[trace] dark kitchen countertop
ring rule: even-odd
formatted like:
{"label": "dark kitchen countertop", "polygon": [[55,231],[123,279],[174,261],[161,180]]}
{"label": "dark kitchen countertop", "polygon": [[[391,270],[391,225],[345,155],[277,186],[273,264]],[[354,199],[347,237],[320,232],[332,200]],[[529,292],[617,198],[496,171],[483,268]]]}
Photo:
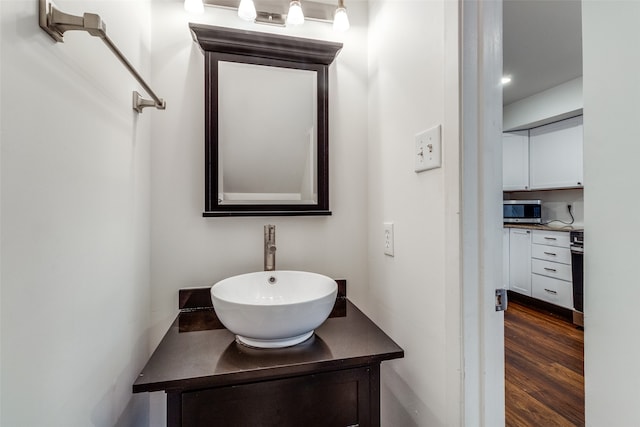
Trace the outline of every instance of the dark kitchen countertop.
{"label": "dark kitchen countertop", "polygon": [[220,324],[212,308],[181,312],[169,329],[156,349],[133,386],[133,393],[167,390],[178,391],[252,382],[339,369],[345,369],[404,357],[404,351],[353,304],[344,297],[339,297],[331,315],[315,332],[314,336],[305,342],[292,347],[277,349],[255,349],[236,343],[234,335]]}

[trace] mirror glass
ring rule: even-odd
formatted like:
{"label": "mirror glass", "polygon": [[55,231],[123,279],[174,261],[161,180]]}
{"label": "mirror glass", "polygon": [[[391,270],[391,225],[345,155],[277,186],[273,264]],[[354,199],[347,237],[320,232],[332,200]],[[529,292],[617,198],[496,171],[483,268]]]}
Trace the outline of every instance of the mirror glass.
{"label": "mirror glass", "polygon": [[218,189],[218,205],[281,205],[306,205],[318,203],[317,161],[318,146],[317,99],[317,71],[226,61],[220,60],[218,64]]}

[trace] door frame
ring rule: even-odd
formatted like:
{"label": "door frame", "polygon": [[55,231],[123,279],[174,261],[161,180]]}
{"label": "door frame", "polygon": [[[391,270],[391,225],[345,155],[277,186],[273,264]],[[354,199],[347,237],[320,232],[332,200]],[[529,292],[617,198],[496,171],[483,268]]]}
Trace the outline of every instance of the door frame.
{"label": "door frame", "polygon": [[463,425],[468,426],[505,426],[504,363],[504,313],[495,311],[495,289],[502,287],[502,146],[501,142],[502,126],[502,0],[462,0],[460,21],[461,29],[461,129],[462,231],[461,235],[462,259],[462,326],[464,383],[463,400]]}

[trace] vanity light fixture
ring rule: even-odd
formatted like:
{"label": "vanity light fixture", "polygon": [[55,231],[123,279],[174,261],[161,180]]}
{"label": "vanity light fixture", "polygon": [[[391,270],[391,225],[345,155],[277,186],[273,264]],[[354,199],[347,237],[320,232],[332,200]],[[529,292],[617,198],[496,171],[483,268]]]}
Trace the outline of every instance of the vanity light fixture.
{"label": "vanity light fixture", "polygon": [[194,2],[203,3],[207,6],[237,11],[239,18],[253,23],[280,26],[294,26],[301,25],[306,21],[315,21],[334,24],[334,31],[346,31],[349,27],[349,22],[343,0],[304,0],[304,7],[301,0],[185,0],[185,4]]}
{"label": "vanity light fixture", "polygon": [[238,16],[242,19],[248,21],[253,21],[256,19],[257,15],[256,9],[253,0],[241,0],[238,9]]}
{"label": "vanity light fixture", "polygon": [[204,7],[203,0],[185,0],[184,3],[184,8],[186,12],[197,14],[203,14],[204,12]]}
{"label": "vanity light fixture", "polygon": [[304,22],[304,15],[302,9],[301,4],[299,0],[292,0],[289,6],[289,10],[287,14],[286,25],[302,25]]}
{"label": "vanity light fixture", "polygon": [[334,17],[333,25],[333,29],[338,32],[344,32],[348,30],[350,26],[348,17],[346,9],[344,5],[344,0],[339,0],[338,7],[335,12]]}
{"label": "vanity light fixture", "polygon": [[509,84],[512,80],[511,76],[503,76],[501,79],[501,84],[504,85]]}

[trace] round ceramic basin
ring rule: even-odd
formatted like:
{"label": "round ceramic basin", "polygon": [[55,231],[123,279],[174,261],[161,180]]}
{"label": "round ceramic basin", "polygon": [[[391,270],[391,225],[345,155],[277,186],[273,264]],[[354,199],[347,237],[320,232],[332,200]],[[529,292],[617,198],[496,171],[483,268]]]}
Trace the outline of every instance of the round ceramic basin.
{"label": "round ceramic basin", "polygon": [[303,342],[312,336],[315,329],[327,319],[334,305],[337,293],[337,285],[334,280],[326,276],[314,273],[298,271],[262,271],[234,276],[218,282],[211,287],[211,295],[214,308],[219,319],[226,328],[236,335],[237,341],[248,346],[262,348],[275,348],[291,346]]}

